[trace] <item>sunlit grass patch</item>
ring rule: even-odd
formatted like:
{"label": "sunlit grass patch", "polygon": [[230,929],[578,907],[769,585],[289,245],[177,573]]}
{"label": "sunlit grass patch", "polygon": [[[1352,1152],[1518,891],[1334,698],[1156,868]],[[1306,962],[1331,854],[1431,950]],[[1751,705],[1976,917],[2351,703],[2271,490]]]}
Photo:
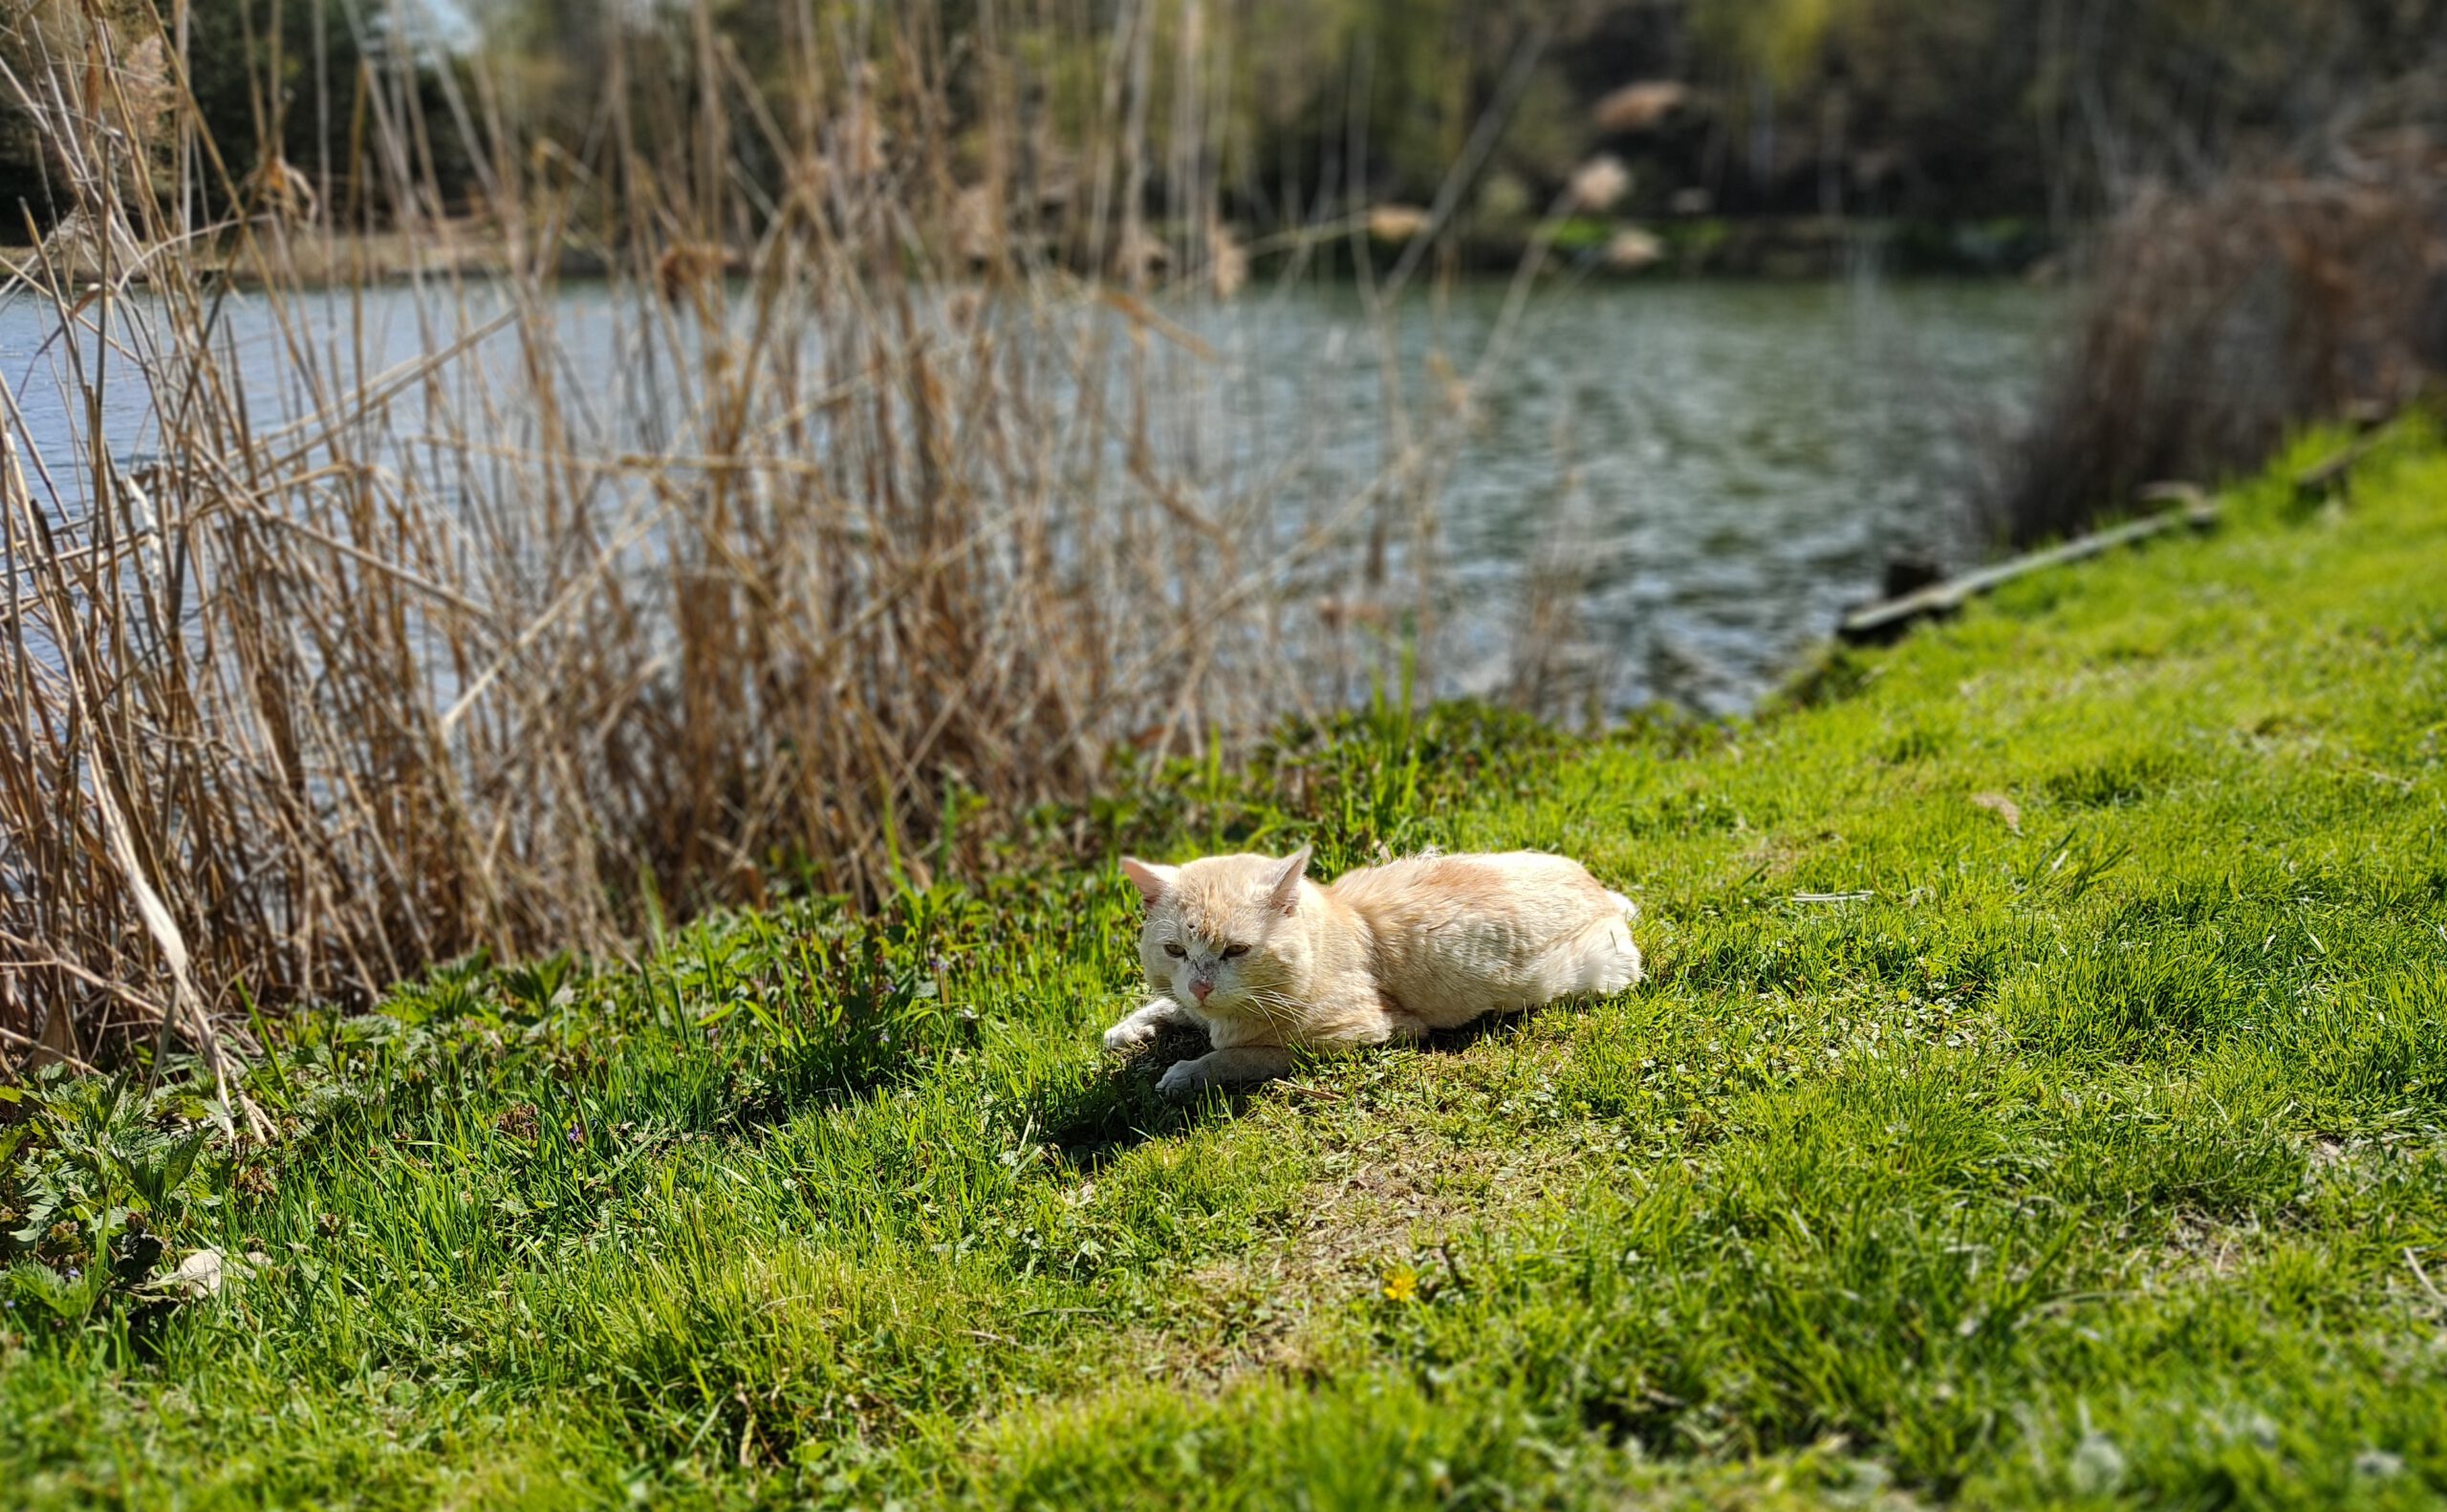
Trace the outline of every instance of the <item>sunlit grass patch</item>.
{"label": "sunlit grass patch", "polygon": [[[1174,1106],[1094,1038],[1134,991],[1133,902],[1115,878],[1018,865],[977,889],[912,889],[871,917],[808,898],[673,930],[628,965],[559,961],[435,972],[367,1017],[298,1017],[249,1082],[283,1137],[233,1145],[188,1088],[43,1081],[4,1196],[14,1215],[0,1357],[0,1473],[27,1504],[518,1504],[1507,1505],[2100,1502],[2425,1505],[2447,1494],[2447,649],[2431,563],[2447,551],[2447,454],[2411,431],[2375,455],[2346,518],[2296,515],[2267,485],[2242,490],[2224,532],[2097,562],[1861,660],[1848,692],[1710,732],[1666,724],[1577,743],[1469,710],[1374,711],[1280,737],[1249,769],[1162,773],[1098,821],[1175,853],[1313,840],[1334,869],[1399,845],[1564,847],[1640,902],[1653,980],[1635,992],[1393,1052],[1312,1061],[1264,1091]],[[219,1295],[178,1302],[140,1288],[200,1246],[233,1262]]]}

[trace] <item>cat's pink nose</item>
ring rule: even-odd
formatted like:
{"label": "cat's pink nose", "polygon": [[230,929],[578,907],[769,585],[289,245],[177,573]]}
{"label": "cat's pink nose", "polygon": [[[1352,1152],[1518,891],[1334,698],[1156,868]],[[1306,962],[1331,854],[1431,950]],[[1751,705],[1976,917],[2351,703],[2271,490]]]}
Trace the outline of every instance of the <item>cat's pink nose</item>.
{"label": "cat's pink nose", "polygon": [[1192,993],[1202,1004],[1209,997],[1212,990],[1212,984],[1204,982],[1194,982],[1191,986]]}

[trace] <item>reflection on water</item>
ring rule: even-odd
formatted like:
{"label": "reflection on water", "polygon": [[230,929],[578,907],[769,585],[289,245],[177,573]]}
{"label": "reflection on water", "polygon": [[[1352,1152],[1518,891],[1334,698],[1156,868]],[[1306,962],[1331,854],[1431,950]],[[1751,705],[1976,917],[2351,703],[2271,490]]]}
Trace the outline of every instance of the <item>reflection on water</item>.
{"label": "reflection on water", "polygon": [[[1520,644],[1533,578],[1560,595],[1562,614],[1539,620],[1541,648],[1617,709],[1661,700],[1722,713],[1755,702],[1849,605],[1874,594],[1885,563],[1898,554],[1957,561],[1969,551],[1958,508],[1984,445],[2016,418],[2034,386],[2039,345],[2064,296],[2007,285],[1592,284],[1541,291],[1461,422],[1438,400],[1455,374],[1471,374],[1500,318],[1505,290],[1490,283],[1411,303],[1389,365],[1353,290],[1297,288],[1179,316],[1215,354],[1165,358],[1204,368],[1187,406],[1155,417],[1173,456],[1224,500],[1265,496],[1280,532],[1334,508],[1382,467],[1393,449],[1388,393],[1442,457],[1434,476],[1438,619],[1424,661],[1437,693],[1497,691]],[[232,300],[217,335],[248,378],[249,409],[261,425],[313,407],[300,373],[324,368],[332,393],[458,335],[462,312],[437,323],[404,291],[307,303],[305,339],[282,329],[259,300]],[[643,353],[617,350],[614,292],[596,285],[566,292],[560,394],[605,446],[691,449],[695,437],[684,397],[668,394]],[[27,413],[27,429],[65,491],[79,436],[67,397],[97,376],[69,365],[50,310],[22,299],[0,306],[0,373]],[[100,375],[102,421],[117,455],[141,458],[160,446],[150,399],[123,358]],[[1299,591],[1348,597],[1348,562]],[[1404,529],[1388,544],[1388,580],[1408,584]],[[488,388],[483,362],[469,362],[441,381]],[[442,396],[412,384],[396,402],[420,405]]]}

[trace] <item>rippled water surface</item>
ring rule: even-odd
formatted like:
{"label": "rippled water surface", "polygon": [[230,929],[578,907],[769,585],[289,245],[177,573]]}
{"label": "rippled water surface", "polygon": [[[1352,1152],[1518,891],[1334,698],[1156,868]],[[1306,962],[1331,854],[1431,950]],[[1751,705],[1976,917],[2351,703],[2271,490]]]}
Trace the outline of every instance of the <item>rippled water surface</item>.
{"label": "rippled water surface", "polygon": [[[1445,691],[1497,687],[1517,649],[1532,569],[1573,601],[1563,630],[1614,708],[1662,700],[1721,713],[1755,702],[1851,605],[1874,596],[1891,557],[1956,563],[1975,551],[1962,503],[2029,402],[2047,334],[2066,296],[2005,284],[1705,284],[1591,285],[1541,293],[1486,393],[1440,492],[1440,523],[1448,620],[1436,671]],[[1372,342],[1330,335],[1357,319],[1348,301],[1322,295],[1282,313],[1270,338],[1288,344],[1320,328],[1347,376],[1324,390],[1350,405],[1350,433],[1360,434],[1381,379]],[[1438,322],[1405,334],[1406,370],[1424,377],[1429,347],[1465,356],[1481,350],[1502,296],[1491,287],[1466,294]]]}
{"label": "rippled water surface", "polygon": [[[1722,713],[1755,702],[1851,605],[1873,594],[1891,556],[1960,560],[1969,550],[1960,508],[1981,459],[2025,406],[2061,295],[2008,285],[1658,283],[1570,286],[1540,291],[1460,421],[1434,395],[1477,365],[1502,317],[1505,290],[1494,283],[1411,301],[1390,363],[1354,290],[1298,288],[1180,316],[1214,348],[1184,443],[1211,454],[1220,490],[1270,487],[1291,525],[1335,506],[1382,465],[1394,443],[1388,392],[1441,459],[1432,478],[1438,616],[1424,662],[1436,692],[1492,692],[1504,686],[1523,644],[1533,579],[1566,611],[1544,620],[1539,641],[1583,688],[1615,709],[1661,700]],[[70,470],[78,443],[60,393],[71,392],[49,309],[21,300],[0,306],[0,367],[54,470]],[[563,381],[594,393],[618,445],[687,443],[642,420],[655,372],[614,352],[586,353],[581,335]],[[238,299],[223,315],[257,416],[294,413],[275,323],[261,303]],[[376,292],[358,345],[372,373],[437,339],[405,293]],[[104,390],[105,433],[122,457],[157,447],[143,390],[121,379]],[[570,328],[583,334],[614,296],[601,287],[568,291]],[[1388,581],[1408,584],[1407,525],[1393,532]]]}

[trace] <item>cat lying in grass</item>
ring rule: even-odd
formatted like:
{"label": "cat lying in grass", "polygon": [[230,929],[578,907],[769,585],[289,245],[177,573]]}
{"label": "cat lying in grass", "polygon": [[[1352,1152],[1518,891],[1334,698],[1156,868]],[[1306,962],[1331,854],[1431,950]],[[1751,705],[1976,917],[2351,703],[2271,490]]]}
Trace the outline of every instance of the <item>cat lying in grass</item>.
{"label": "cat lying in grass", "polygon": [[1426,855],[1351,872],[1327,887],[1306,880],[1309,847],[1287,858],[1234,853],[1166,867],[1125,857],[1121,867],[1147,902],[1139,951],[1154,999],[1105,1031],[1104,1044],[1118,1051],[1145,1045],[1167,1024],[1195,1024],[1207,1031],[1211,1052],[1172,1066],[1158,1084],[1161,1092],[1182,1096],[1210,1086],[1266,1080],[1288,1072],[1295,1047],[1333,1048],[1414,1041],[1487,1014],[1517,1012],[1559,998],[1614,993],[1641,980],[1641,957],[1629,933],[1636,906],[1599,884],[1577,861],[1539,853]]}

